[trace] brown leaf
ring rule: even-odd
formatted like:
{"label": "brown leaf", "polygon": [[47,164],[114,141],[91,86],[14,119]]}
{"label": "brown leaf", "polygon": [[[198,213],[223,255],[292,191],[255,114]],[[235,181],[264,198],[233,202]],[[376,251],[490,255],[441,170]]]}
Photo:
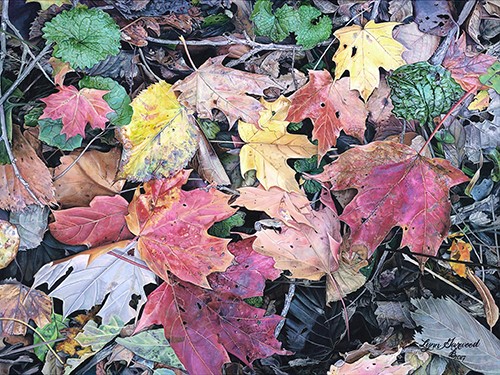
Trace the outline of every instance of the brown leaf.
{"label": "brown leaf", "polygon": [[197,152],[191,162],[194,168],[202,178],[210,183],[214,183],[218,185],[230,185],[231,182],[218,156],[210,143],[204,134],[200,132]]}
{"label": "brown leaf", "polygon": [[259,118],[259,111],[263,109],[262,104],[256,99],[246,94],[262,95],[265,88],[277,86],[269,77],[228,68],[223,66],[222,62],[226,56],[225,55],[209,59],[196,71],[183,80],[174,84],[172,89],[179,92],[178,101],[197,113],[199,117],[214,119],[211,109],[219,109],[227,116],[230,127],[239,119],[257,125]]}
{"label": "brown leaf", "polygon": [[456,25],[454,18],[455,9],[452,2],[439,0],[430,0],[428,1],[417,1],[413,2],[415,17],[415,21],[422,32],[440,36],[446,36]]}
{"label": "brown leaf", "polygon": [[[115,181],[116,171],[117,173],[121,155],[119,149],[115,148],[106,153],[93,150],[85,152],[75,165],[70,168],[68,172],[54,182],[55,194],[58,203],[64,208],[88,206],[91,200],[96,196],[112,196],[120,193],[125,181]],[[61,164],[53,170],[53,175],[58,176],[69,167],[80,154],[80,152],[73,152],[61,158]]]}
{"label": "brown leaf", "polygon": [[[31,147],[17,125],[12,127],[13,133],[12,149],[20,175],[25,179],[31,190],[40,201],[41,203],[46,205],[55,203],[54,194],[54,189],[52,183],[51,175],[48,169],[36,154],[35,150]],[[0,165],[0,208],[11,211],[20,211],[28,205],[37,204],[27,190],[15,176],[12,165]]]}
{"label": "brown leaf", "polygon": [[396,27],[393,34],[395,39],[402,43],[406,48],[402,55],[403,59],[409,64],[421,61],[426,61],[433,55],[439,44],[441,38],[435,35],[427,34],[420,31],[416,23],[414,22]]}
{"label": "brown leaf", "polygon": [[499,309],[490,291],[481,279],[475,275],[471,269],[467,267],[466,273],[467,277],[474,285],[480,294],[484,304],[485,313],[487,322],[491,330],[495,325],[499,318]]}
{"label": "brown leaf", "polygon": [[[0,316],[3,318],[13,318],[28,323],[30,319],[34,321],[38,327],[42,327],[49,323],[52,310],[52,306],[51,299],[44,293],[37,290],[33,290],[19,283],[16,282],[0,285],[0,294],[2,297],[2,302],[0,306]],[[0,336],[3,337],[13,335],[26,335],[26,326],[9,320],[2,320],[0,323]]]}
{"label": "brown leaf", "polygon": [[16,257],[20,242],[20,238],[16,226],[4,220],[0,220],[0,269],[6,268],[12,261]]}

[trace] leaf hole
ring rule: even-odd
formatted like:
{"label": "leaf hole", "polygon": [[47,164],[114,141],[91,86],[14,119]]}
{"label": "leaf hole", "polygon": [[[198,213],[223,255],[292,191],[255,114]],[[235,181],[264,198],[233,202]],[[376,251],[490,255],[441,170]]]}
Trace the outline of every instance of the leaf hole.
{"label": "leaf hole", "polygon": [[355,56],[357,52],[357,48],[355,47],[352,48],[351,57],[354,57]]}
{"label": "leaf hole", "polygon": [[321,102],[320,105],[320,107],[324,108],[326,105],[324,102]]}

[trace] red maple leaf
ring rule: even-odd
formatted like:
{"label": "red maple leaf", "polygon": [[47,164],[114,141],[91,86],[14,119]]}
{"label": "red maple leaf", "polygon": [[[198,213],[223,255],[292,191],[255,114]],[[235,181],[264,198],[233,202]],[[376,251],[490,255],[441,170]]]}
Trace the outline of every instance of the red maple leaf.
{"label": "red maple leaf", "polygon": [[129,214],[127,221],[130,230],[138,236],[138,249],[142,258],[148,265],[152,271],[165,280],[168,280],[168,270],[181,279],[203,287],[210,287],[206,278],[210,273],[226,270],[234,257],[228,252],[227,247],[229,240],[210,236],[207,232],[208,228],[216,222],[226,219],[236,211],[227,204],[228,197],[222,193],[213,189],[209,190],[199,189],[184,192],[180,187],[187,181],[190,171],[182,171],[170,178],[158,180],[152,180],[144,184],[145,194],[137,194],[129,206]]}
{"label": "red maple leaf", "polygon": [[60,86],[58,92],[40,100],[47,105],[39,119],[49,118],[54,120],[58,119],[62,119],[63,127],[61,131],[68,138],[78,135],[85,137],[85,127],[88,122],[92,128],[97,128],[104,129],[105,125],[108,120],[106,115],[113,111],[102,97],[110,91],[85,88],[80,90],[72,86]]}
{"label": "red maple leaf", "polygon": [[290,97],[292,103],[288,114],[287,121],[298,122],[310,117],[314,125],[313,138],[318,140],[318,153],[322,157],[335,143],[342,129],[346,134],[354,136],[362,142],[364,135],[366,118],[368,113],[363,102],[359,97],[358,93],[349,89],[349,78],[343,78],[335,82],[327,70],[321,71],[309,71],[310,81]]}
{"label": "red maple leaf", "polygon": [[[365,246],[370,256],[393,227],[400,226],[403,230],[401,247],[408,246],[412,252],[435,256],[450,227],[449,220],[451,207],[448,197],[448,189],[469,179],[459,170],[453,167],[447,160],[435,158],[431,159],[422,156],[410,147],[398,143],[377,141],[367,145],[353,148],[341,154],[336,161],[326,166],[323,173],[313,177],[319,181],[329,184],[331,190],[357,189],[357,195],[345,208],[339,218],[350,226],[352,244]],[[418,257],[422,266],[428,258]]]}
{"label": "red maple leaf", "polygon": [[467,51],[466,44],[465,34],[462,35],[457,42],[453,41],[448,48],[443,64],[446,69],[450,70],[452,76],[466,92],[475,87],[479,90],[487,89],[489,87],[483,85],[479,80],[479,76],[485,74],[490,66],[497,60],[495,57],[487,55],[483,53],[479,54],[475,54]]}
{"label": "red maple leaf", "polygon": [[59,241],[66,244],[75,245],[86,245],[92,247],[102,245],[108,243],[132,238],[133,236],[128,229],[126,224],[125,217],[127,213],[128,202],[118,194],[114,196],[96,196],[90,203],[90,207],[77,207],[53,212],[56,221],[49,225],[51,234]]}
{"label": "red maple leaf", "polygon": [[251,245],[253,240],[245,240],[230,247],[236,257],[234,263],[226,272],[210,277],[213,290],[204,289],[174,278],[170,284],[164,283],[149,295],[143,314],[136,328],[136,332],[154,324],[163,325],[166,338],[190,374],[220,374],[222,365],[230,360],[228,352],[234,355],[248,365],[256,359],[270,356],[274,354],[290,354],[286,351],[280,349],[280,343],[274,338],[274,329],[282,318],[276,315],[264,316],[265,310],[250,306],[241,299],[242,295],[235,287],[234,280],[248,280],[244,294],[250,296],[261,296],[263,292],[264,282],[255,282],[255,271],[249,264],[259,264],[259,281],[268,276],[277,277],[276,270],[272,269],[272,259],[256,254],[252,254]]}

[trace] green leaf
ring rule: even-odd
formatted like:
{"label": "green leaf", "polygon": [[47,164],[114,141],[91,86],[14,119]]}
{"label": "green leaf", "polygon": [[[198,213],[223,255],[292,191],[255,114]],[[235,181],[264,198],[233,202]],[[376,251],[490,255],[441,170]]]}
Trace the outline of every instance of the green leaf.
{"label": "green leaf", "polygon": [[80,134],[67,139],[65,134],[60,134],[63,126],[61,119],[54,120],[48,119],[43,119],[38,121],[40,129],[39,134],[39,140],[47,144],[47,145],[55,147],[63,151],[71,151],[81,146],[83,138]]}
{"label": "green leaf", "polygon": [[493,65],[488,68],[487,73],[479,77],[480,82],[484,84],[485,85],[492,87],[496,92],[500,94],[500,62],[496,61]]}
{"label": "green leaf", "polygon": [[494,148],[490,148],[485,150],[485,154],[489,160],[493,162],[494,166],[493,170],[491,172],[491,178],[493,182],[497,182],[500,181],[500,153],[498,149]]}
{"label": "green leaf", "polygon": [[[43,327],[39,328],[36,328],[36,331],[41,334],[46,341],[51,341],[63,337],[60,331],[65,328],[67,328],[68,319],[63,319],[62,315],[56,314],[52,314],[51,319],[52,321]],[[47,353],[48,349],[47,345],[39,345],[43,343],[43,342],[38,335],[33,335],[34,339],[33,344],[41,346],[34,346],[34,351],[38,358],[43,362]],[[54,347],[55,343],[51,343],[50,346]]]}
{"label": "green leaf", "polygon": [[269,0],[258,0],[254,6],[254,9],[251,15],[250,19],[254,22],[256,35],[267,36],[275,42],[279,42],[283,40],[291,33],[283,22],[287,19],[285,14],[280,15],[280,18],[273,14],[272,9],[272,2]]}
{"label": "green leaf", "polygon": [[263,297],[259,296],[255,296],[257,297],[252,297],[244,299],[245,302],[250,305],[255,307],[260,308],[264,305],[264,301]]}
{"label": "green leaf", "polygon": [[[318,174],[323,172],[323,168],[326,163],[323,159],[318,167],[318,162],[317,155],[314,155],[313,157],[305,159],[299,159],[294,162],[294,168],[297,172],[311,174],[311,175]],[[313,180],[307,179],[301,184],[305,192],[310,194],[314,194],[320,191],[322,187],[320,183]]]}
{"label": "green leaf", "polygon": [[185,369],[182,364],[166,339],[164,335],[164,329],[158,329],[145,331],[133,336],[124,338],[117,338],[116,342],[133,352],[135,354],[145,359],[164,364],[173,367]]}
{"label": "green leaf", "polygon": [[124,322],[120,318],[116,316],[112,316],[108,325],[103,325],[97,326],[97,323],[91,320],[84,327],[84,331],[78,334],[75,339],[79,342],[81,346],[91,346],[92,351],[96,352],[102,349],[105,345],[116,337],[120,332],[124,325]]}
{"label": "green leaf", "polygon": [[208,139],[211,140],[215,139],[217,135],[220,131],[221,130],[219,126],[216,122],[209,120],[201,120],[200,119],[199,124],[203,132]]}
{"label": "green leaf", "polygon": [[110,78],[106,78],[98,76],[93,77],[89,76],[85,76],[79,83],[80,88],[90,88],[102,90],[107,90],[111,91],[102,97],[115,112],[107,115],[107,117],[113,125],[120,126],[128,125],[132,117],[133,111],[132,107],[130,105],[131,101],[125,89],[117,82]]}
{"label": "green leaf", "polygon": [[332,32],[332,22],[328,16],[324,15],[318,19],[318,17],[322,15],[321,11],[314,7],[306,5],[301,6],[296,12],[294,16],[290,16],[290,10],[294,9],[285,4],[281,9],[290,8],[283,14],[286,14],[286,24],[289,30],[295,33],[296,37],[297,43],[306,49],[310,49],[314,47],[319,43],[328,39]]}
{"label": "green leaf", "polygon": [[457,83],[453,80],[449,71],[440,66],[435,66],[425,62],[418,62],[413,64],[405,65],[395,70],[393,74],[388,77],[388,82],[391,89],[391,97],[394,108],[392,112],[398,117],[408,120],[416,120],[423,124],[432,124],[433,118],[447,112],[452,106],[463,95],[463,91]]}
{"label": "green leaf", "polygon": [[302,122],[296,123],[291,122],[291,123],[288,124],[287,129],[288,132],[292,132],[300,130],[302,128],[303,124]]}
{"label": "green leaf", "polygon": [[214,223],[208,230],[208,234],[216,237],[225,238],[230,238],[230,232],[234,226],[235,227],[243,226],[245,222],[245,217],[247,215],[243,212],[239,211],[230,217],[222,221]]}
{"label": "green leaf", "polygon": [[220,13],[211,15],[205,17],[202,24],[202,28],[204,28],[212,26],[220,26],[230,22],[230,19],[226,14]]}
{"label": "green leaf", "polygon": [[55,43],[54,51],[53,55],[68,63],[74,68],[83,68],[90,67],[112,55],[118,54],[120,49],[120,30],[118,26],[110,16],[102,10],[95,8],[89,9],[85,6],[78,6],[70,10],[63,11],[55,17],[43,27],[43,37],[49,42]]}
{"label": "green leaf", "polygon": [[24,125],[26,126],[33,127],[38,126],[39,122],[39,117],[43,114],[43,110],[42,106],[36,106],[24,115]]}

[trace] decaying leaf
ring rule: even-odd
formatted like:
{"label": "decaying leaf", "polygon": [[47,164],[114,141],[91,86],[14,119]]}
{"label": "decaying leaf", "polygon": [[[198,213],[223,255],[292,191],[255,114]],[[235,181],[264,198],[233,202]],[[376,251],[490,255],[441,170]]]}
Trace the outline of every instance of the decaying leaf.
{"label": "decaying leaf", "polygon": [[286,120],[293,122],[299,122],[305,118],[311,118],[314,126],[313,133],[313,139],[318,139],[318,153],[321,158],[335,143],[341,130],[363,142],[365,127],[365,121],[367,113],[364,103],[359,98],[357,93],[349,89],[349,78],[343,78],[334,82],[328,70],[309,72],[310,81],[291,96],[291,106]]}
{"label": "decaying leaf", "polygon": [[78,135],[85,137],[85,128],[88,122],[92,128],[104,129],[105,125],[108,120],[106,115],[112,111],[107,102],[102,98],[108,91],[84,88],[80,90],[73,86],[60,86],[58,92],[41,99],[39,99],[47,105],[39,119],[44,119],[49,118],[53,120],[62,119],[63,127],[61,132],[68,138]]}
{"label": "decaying leaf", "polygon": [[[357,189],[358,194],[345,208],[339,218],[350,226],[352,244],[367,247],[369,257],[393,227],[400,226],[403,230],[401,247],[408,246],[412,252],[424,254],[435,255],[448,232],[451,206],[448,197],[448,190],[453,186],[468,180],[466,176],[444,159],[429,159],[420,155],[410,147],[398,143],[377,141],[365,146],[360,146],[349,150],[340,155],[336,161],[326,167],[322,174],[313,177],[319,181],[328,184],[332,190]],[[427,257],[418,257],[422,266],[427,261]]]}
{"label": "decaying leaf", "polygon": [[121,176],[133,181],[146,181],[152,178],[158,178],[167,177],[185,167],[196,151],[198,143],[198,132],[193,119],[179,103],[176,98],[170,84],[163,81],[150,86],[139,94],[132,102],[134,112],[130,124],[121,128],[119,132],[123,146]]}
{"label": "decaying leaf", "polygon": [[174,84],[172,90],[181,92],[178,98],[179,102],[196,112],[199,117],[213,119],[212,109],[218,109],[226,115],[229,122],[230,127],[239,119],[255,125],[259,122],[259,111],[263,109],[263,105],[257,100],[247,94],[262,96],[265,88],[277,86],[269,77],[228,68],[223,66],[222,62],[226,55],[208,59],[200,68],[185,79]]}
{"label": "decaying leaf", "polygon": [[90,203],[90,207],[77,207],[53,212],[56,221],[48,225],[53,236],[60,242],[72,245],[86,245],[90,247],[98,246],[108,243],[132,238],[133,236],[128,229],[125,220],[127,213],[128,202],[118,194],[114,196],[96,196]]}
{"label": "decaying leaf", "polygon": [[[471,244],[459,239],[454,239],[450,248],[450,259],[453,260],[466,261],[470,261],[470,251],[473,249]],[[460,276],[466,278],[466,264],[460,263],[450,262],[451,268]]]}
{"label": "decaying leaf", "polygon": [[15,226],[7,221],[3,220],[0,220],[0,269],[6,268],[12,261],[16,257],[18,250],[20,242],[20,238],[17,230]]}
{"label": "decaying leaf", "polygon": [[453,15],[455,10],[454,11],[453,3],[447,1],[433,0],[421,1],[414,2],[414,9],[415,21],[422,32],[440,36],[447,36],[456,25]]}
{"label": "decaying leaf", "polygon": [[[143,288],[145,285],[156,282],[155,275],[150,271],[139,267],[131,263],[110,254],[105,254],[99,257],[89,264],[90,252],[82,253],[56,264],[51,262],[42,267],[35,276],[33,289],[47,282],[49,289],[72,268],[72,272],[55,289],[51,291],[50,296],[58,298],[63,302],[63,314],[65,318],[72,312],[83,309],[91,309],[94,305],[101,304],[108,294],[107,298],[98,314],[102,318],[103,324],[107,324],[113,316],[117,316],[126,321],[131,319],[138,313],[128,304],[133,294],[140,296],[137,309],[140,310],[141,306],[146,302],[147,298]],[[38,291],[32,289],[31,293]]]}
{"label": "decaying leaf", "polygon": [[[440,37],[433,35],[424,33],[419,30],[417,24],[413,22],[399,26],[395,29],[393,34],[395,39],[401,43],[406,49],[402,55],[403,59],[409,64],[421,61],[427,61],[433,54],[439,45],[440,41]],[[401,0],[405,2],[411,6],[411,1],[407,0]],[[394,5],[392,1],[390,5]]]}
{"label": "decaying leaf", "polygon": [[309,142],[306,136],[287,133],[288,121],[285,121],[290,105],[290,101],[284,97],[281,97],[271,103],[261,100],[265,109],[260,112],[260,117],[258,121],[259,128],[252,124],[240,121],[238,125],[238,131],[242,140],[246,142],[240,152],[240,164],[242,176],[249,170],[256,170],[257,177],[264,188],[268,189],[273,186],[277,186],[287,191],[299,191],[299,187],[295,179],[295,171],[288,166],[286,162],[288,158],[307,158],[317,153],[317,147]]}
{"label": "decaying leaf", "polygon": [[2,297],[2,303],[0,307],[0,317],[7,319],[0,321],[0,337],[15,335],[25,335],[27,327],[12,320],[8,320],[8,318],[15,319],[28,323],[30,319],[34,321],[38,327],[42,327],[49,323],[52,310],[52,304],[50,298],[43,292],[31,289],[17,282],[8,282],[0,285],[0,294]]}
{"label": "decaying leaf", "polygon": [[399,23],[393,22],[377,23],[372,20],[367,23],[363,29],[359,26],[355,25],[341,28],[333,34],[340,40],[340,45],[333,58],[337,66],[335,70],[335,79],[339,79],[347,69],[350,73],[350,90],[358,90],[365,101],[379,84],[379,68],[381,67],[387,70],[395,69],[405,64],[401,56],[405,48],[392,37],[392,30]]}
{"label": "decaying leaf", "polygon": [[[12,149],[20,175],[24,178],[32,191],[42,204],[51,204],[55,203],[54,196],[54,191],[50,172],[23,135],[18,126],[13,126],[13,138]],[[12,165],[0,165],[0,208],[12,211],[20,211],[28,205],[37,203],[18,179],[15,175]]]}
{"label": "decaying leaf", "polygon": [[228,240],[215,237],[208,235],[207,229],[215,223],[229,217],[236,211],[227,205],[228,197],[222,193],[213,189],[208,190],[200,189],[185,191],[180,188],[187,180],[191,171],[181,171],[169,179],[153,180],[143,185],[144,195],[138,189],[129,207],[129,214],[127,218],[128,227],[138,238],[138,249],[142,258],[148,265],[152,271],[165,280],[169,278],[169,271],[181,279],[203,287],[210,287],[206,278],[210,273],[226,270],[233,258],[227,249]]}
{"label": "decaying leaf", "polygon": [[[59,176],[64,172],[66,173],[54,181],[56,199],[62,208],[81,207],[89,205],[93,198],[97,196],[112,196],[120,193],[125,181],[116,181],[115,176],[119,165],[120,157],[120,153],[119,149],[115,148],[106,153],[95,150],[90,150],[81,155],[81,152],[74,152],[64,156],[60,160],[62,163],[53,170],[53,176]],[[73,164],[78,157],[76,164]]]}
{"label": "decaying leaf", "polygon": [[11,213],[9,218],[10,222],[16,226],[20,238],[19,249],[25,251],[23,250],[33,249],[39,246],[43,239],[45,232],[47,231],[49,210],[47,206],[42,207],[37,205],[30,205],[21,211]]}
{"label": "decaying leaf", "polygon": [[313,227],[309,220],[308,216],[312,214],[310,203],[306,196],[303,192],[287,192],[277,187],[272,187],[266,190],[261,186],[256,188],[252,187],[244,187],[239,189],[240,194],[233,204],[239,206],[243,206],[250,210],[266,212],[269,216],[284,223],[284,224],[295,228],[297,224],[302,224]]}
{"label": "decaying leaf", "polygon": [[466,268],[466,274],[467,278],[471,281],[476,288],[480,295],[483,301],[486,319],[486,321],[490,327],[490,331],[495,326],[499,318],[499,309],[491,292],[483,281],[469,268]]}

